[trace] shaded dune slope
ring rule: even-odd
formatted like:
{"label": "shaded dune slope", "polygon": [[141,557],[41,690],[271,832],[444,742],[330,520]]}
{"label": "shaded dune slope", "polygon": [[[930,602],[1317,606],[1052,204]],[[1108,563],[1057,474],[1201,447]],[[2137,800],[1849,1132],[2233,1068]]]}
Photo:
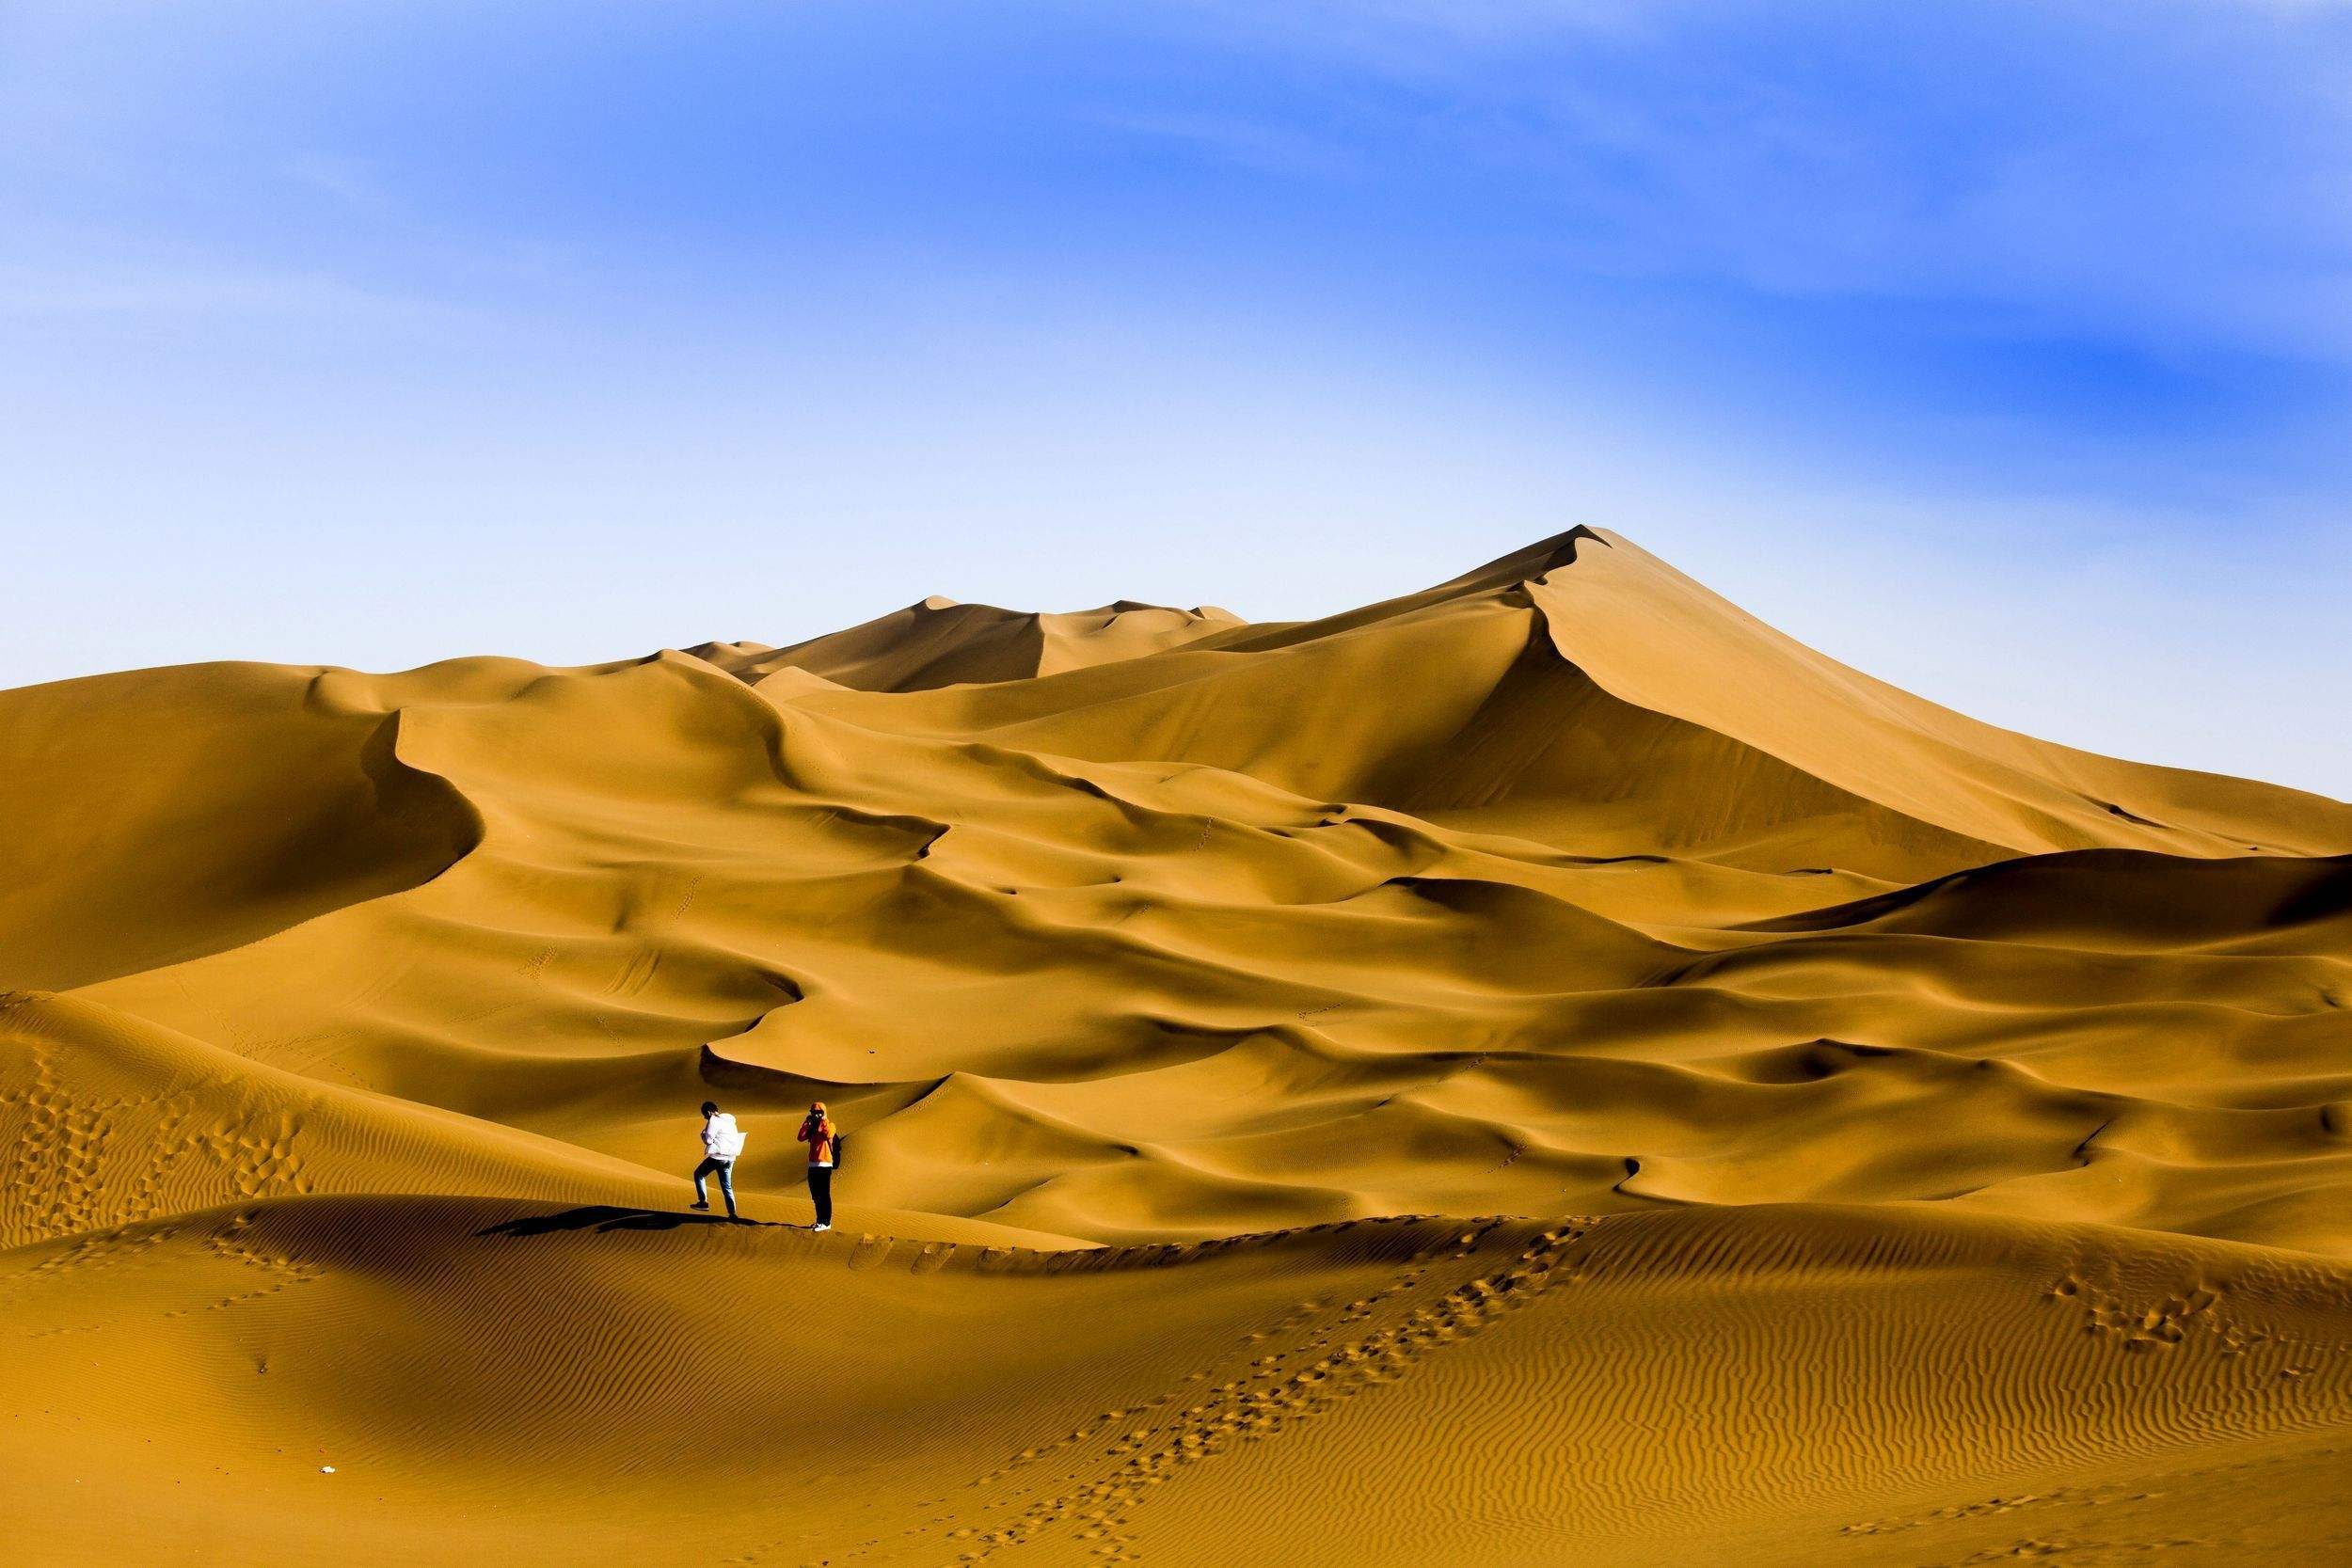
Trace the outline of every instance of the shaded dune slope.
{"label": "shaded dune slope", "polygon": [[479,842],[479,823],[460,795],[405,758],[396,712],[342,710],[325,695],[320,673],[262,665],[208,665],[106,675],[0,693],[0,823],[6,823],[6,877],[0,877],[0,932],[7,943],[7,984],[45,987],[74,986],[243,943],[276,928],[429,879]]}

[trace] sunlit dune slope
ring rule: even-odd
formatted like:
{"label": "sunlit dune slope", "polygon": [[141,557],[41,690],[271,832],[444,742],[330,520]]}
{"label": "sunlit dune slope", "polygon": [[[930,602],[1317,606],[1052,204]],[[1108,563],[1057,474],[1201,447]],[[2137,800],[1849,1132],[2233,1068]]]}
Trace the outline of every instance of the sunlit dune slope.
{"label": "sunlit dune slope", "polygon": [[2293,1254],[2083,1227],[1823,1208],[1689,1210],[1601,1218],[1358,1222],[1270,1237],[1072,1255],[688,1224],[680,1214],[447,1198],[282,1199],[191,1213],[0,1254],[0,1332],[33,1349],[12,1389],[10,1540],[35,1560],[79,1560],[101,1477],[109,1554],[149,1560],[922,1564],[1227,1563],[1241,1560],[1654,1564],[1694,1554],[1768,1565],[1959,1563],[2037,1557],[2319,1565],[2341,1561],[2352,1517],[2339,1481],[2352,1432],[2352,1275]]}

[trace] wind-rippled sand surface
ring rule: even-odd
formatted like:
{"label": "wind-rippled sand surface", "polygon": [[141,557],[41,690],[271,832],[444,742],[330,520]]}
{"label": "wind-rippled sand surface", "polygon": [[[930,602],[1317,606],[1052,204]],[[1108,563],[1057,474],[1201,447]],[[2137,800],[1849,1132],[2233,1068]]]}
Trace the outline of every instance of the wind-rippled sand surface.
{"label": "wind-rippled sand surface", "polygon": [[[2352,1539],[2352,807],[2274,786],[2112,761],[1988,728],[1836,665],[1767,629],[1616,536],[1580,530],[1422,594],[1308,625],[1132,605],[1046,616],[932,601],[791,649],[726,642],[587,670],[469,658],[396,675],[238,664],[134,673],[0,693],[1,1518],[25,1560],[451,1562],[1549,1563],[2342,1563]],[[851,1132],[835,1232],[711,1224],[680,1212],[706,1097],[751,1133],[739,1181],[755,1218],[805,1224],[793,1125],[821,1097]]]}

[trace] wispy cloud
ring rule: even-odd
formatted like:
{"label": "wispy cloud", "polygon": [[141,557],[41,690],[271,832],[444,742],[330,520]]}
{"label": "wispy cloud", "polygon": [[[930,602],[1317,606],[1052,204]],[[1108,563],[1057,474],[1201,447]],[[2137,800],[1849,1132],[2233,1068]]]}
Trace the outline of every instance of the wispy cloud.
{"label": "wispy cloud", "polygon": [[406,321],[453,318],[465,312],[448,304],[382,292],[333,274],[261,270],[222,270],[186,264],[127,265],[110,262],[86,265],[0,264],[0,312],[29,316],[160,315]]}
{"label": "wispy cloud", "polygon": [[1609,276],[1708,280],[1767,296],[1913,300],[1983,307],[2026,323],[2140,341],[2158,353],[2203,346],[2352,365],[2352,109],[2340,63],[2352,55],[2352,7],[2338,0],[2185,0],[2127,9],[2057,3],[1958,13],[1825,0],[1671,0],[1638,8],[1599,0],[1478,0],[1462,6],[1379,0],[1281,8],[1277,16],[1212,3],[1200,10],[1235,38],[1389,82],[1391,93],[1355,95],[1351,140],[1428,163],[1452,157],[1458,180],[1485,167],[1515,245]]}
{"label": "wispy cloud", "polygon": [[397,206],[373,167],[359,159],[311,150],[287,158],[278,168],[281,177],[300,187],[324,196],[355,214],[372,217],[390,216]]}
{"label": "wispy cloud", "polygon": [[1349,178],[1359,176],[1366,166],[1362,154],[1335,138],[1239,115],[1169,112],[1109,112],[1092,117],[1095,123],[1139,137],[1177,144],[1230,165],[1280,177]]}

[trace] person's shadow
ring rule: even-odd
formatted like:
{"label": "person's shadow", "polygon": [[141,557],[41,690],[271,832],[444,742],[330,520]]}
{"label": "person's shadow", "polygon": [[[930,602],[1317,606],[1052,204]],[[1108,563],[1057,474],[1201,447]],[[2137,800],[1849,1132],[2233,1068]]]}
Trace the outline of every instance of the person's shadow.
{"label": "person's shadow", "polygon": [[732,1219],[724,1215],[628,1208],[607,1205],[591,1205],[545,1215],[526,1216],[484,1227],[475,1236],[536,1236],[554,1232],[592,1229],[599,1233],[628,1230],[663,1231],[689,1225],[730,1225],[755,1226],[775,1223],[745,1219]]}

